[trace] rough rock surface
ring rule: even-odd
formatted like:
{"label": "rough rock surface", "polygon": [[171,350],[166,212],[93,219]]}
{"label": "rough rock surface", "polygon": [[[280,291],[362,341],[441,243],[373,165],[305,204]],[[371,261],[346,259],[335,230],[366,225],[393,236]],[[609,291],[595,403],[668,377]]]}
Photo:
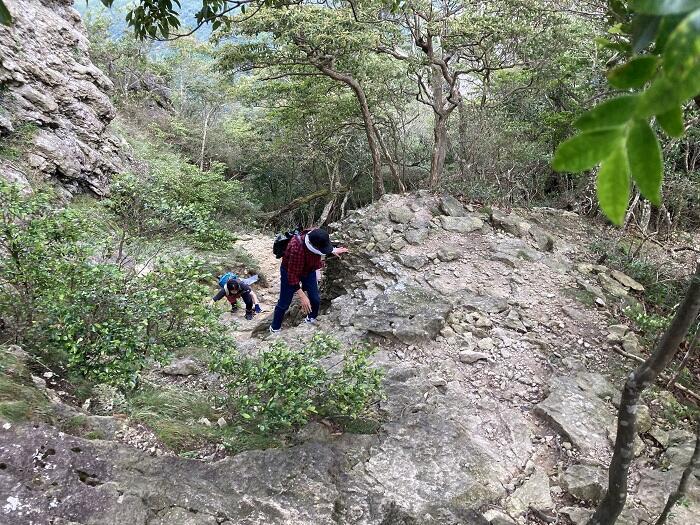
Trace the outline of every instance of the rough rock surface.
{"label": "rough rock surface", "polygon": [[112,135],[107,127],[116,113],[106,93],[112,88],[111,81],[90,61],[86,34],[80,16],[69,0],[9,0],[5,3],[15,18],[12,27],[0,26],[0,135],[5,155],[0,155],[0,177],[26,185],[33,180],[55,179],[71,192],[88,190],[99,195],[106,194],[109,177],[123,166],[120,156],[121,141]]}
{"label": "rough rock surface", "polygon": [[[570,294],[583,274],[574,266],[574,254],[556,229],[547,232],[554,240],[551,251],[540,249],[530,236],[518,237],[493,229],[477,214],[453,219],[478,218],[483,227],[464,234],[444,229],[439,198],[424,192],[403,196],[386,196],[369,208],[352,211],[332,235],[351,249],[342,259],[330,259],[323,281],[324,310],[317,324],[285,328],[279,336],[295,348],[321,329],[347,344],[368,340],[380,348],[374,363],[385,371],[381,427],[375,434],[334,434],[322,423],[311,423],[294,436],[291,444],[284,448],[246,452],[211,463],[138,451],[122,442],[90,441],[63,434],[48,426],[0,425],[0,495],[0,524],[35,524],[225,525],[417,525],[473,525],[534,523],[533,509],[557,520],[566,511],[576,522],[591,512],[584,504],[572,509],[572,498],[563,490],[560,474],[575,465],[606,465],[612,452],[606,433],[614,418],[621,378],[606,378],[616,354],[605,347],[611,321],[606,312],[579,303]],[[655,449],[668,470],[655,469],[651,452],[634,461],[630,497],[619,523],[637,525],[656,513],[688,459],[690,435],[669,431],[666,452]],[[687,504],[669,519],[669,525],[700,523],[699,495],[695,481]],[[271,343],[238,330],[240,350],[251,354]],[[422,244],[398,243],[409,228],[429,231]],[[551,211],[538,212],[539,222],[525,212],[518,212],[528,223],[545,224],[562,218]],[[428,261],[420,270],[402,265],[398,256],[425,256]],[[183,385],[205,380],[206,373],[193,377],[163,377]],[[273,279],[279,261],[259,261]],[[450,246],[460,257],[439,257],[439,249]],[[260,235],[260,254],[269,252],[269,238]],[[411,210],[409,214],[389,216],[392,209]],[[495,252],[505,254],[502,261],[493,258]],[[478,360],[465,359],[479,350]]]}

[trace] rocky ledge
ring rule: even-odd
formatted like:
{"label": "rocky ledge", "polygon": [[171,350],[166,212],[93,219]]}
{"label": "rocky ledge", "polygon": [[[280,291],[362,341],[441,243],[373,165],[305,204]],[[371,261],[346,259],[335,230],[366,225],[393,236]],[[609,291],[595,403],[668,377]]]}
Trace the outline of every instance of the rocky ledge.
{"label": "rocky ledge", "polygon": [[15,18],[12,27],[0,26],[0,161],[0,176],[23,185],[39,180],[54,179],[71,192],[89,191],[101,196],[106,193],[110,176],[122,168],[121,141],[109,132],[108,125],[115,116],[115,111],[107,95],[112,86],[111,82],[90,60],[88,52],[89,45],[81,19],[71,0],[6,0],[6,4]]}

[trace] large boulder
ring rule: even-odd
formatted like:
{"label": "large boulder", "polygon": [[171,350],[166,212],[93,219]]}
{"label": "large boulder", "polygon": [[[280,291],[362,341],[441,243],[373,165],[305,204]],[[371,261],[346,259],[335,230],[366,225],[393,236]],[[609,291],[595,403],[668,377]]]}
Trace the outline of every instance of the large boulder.
{"label": "large boulder", "polygon": [[[536,412],[549,421],[560,434],[574,445],[579,448],[583,455],[595,456],[609,449],[607,430],[613,422],[614,418],[610,408],[600,396],[602,392],[598,385],[603,384],[610,384],[599,374],[590,373],[577,376],[562,376],[553,378],[551,382],[551,388],[549,396],[537,405]],[[605,395],[615,388],[611,387],[605,390]]]}
{"label": "large boulder", "polygon": [[403,341],[412,343],[417,340],[434,339],[444,326],[448,315],[452,309],[452,305],[441,295],[423,286],[411,283],[398,283],[377,296],[369,305],[355,311],[350,320],[351,324],[358,328],[383,336],[394,336]]}
{"label": "large boulder", "polygon": [[439,204],[440,210],[446,215],[455,217],[468,215],[464,207],[457,199],[450,195],[444,195],[440,199]]}
{"label": "large boulder", "polygon": [[11,144],[18,153],[10,158],[0,158],[0,177],[26,184],[29,176],[51,177],[72,192],[86,190],[102,195],[106,194],[111,175],[123,169],[122,143],[108,131],[108,125],[116,114],[107,94],[112,88],[112,83],[90,60],[88,39],[79,14],[72,8],[72,2],[60,0],[11,0],[6,4],[13,15],[13,24],[9,26],[0,25],[0,84],[3,89],[2,98],[3,120],[2,131],[3,141]]}
{"label": "large boulder", "polygon": [[563,489],[576,498],[597,503],[601,498],[607,479],[605,470],[599,467],[581,464],[579,465],[573,465],[566,469],[560,478],[561,485]]}
{"label": "large boulder", "polygon": [[473,215],[463,216],[456,217],[450,216],[440,216],[440,221],[443,228],[448,231],[465,234],[480,230],[483,228],[484,224],[483,220],[477,216]]}

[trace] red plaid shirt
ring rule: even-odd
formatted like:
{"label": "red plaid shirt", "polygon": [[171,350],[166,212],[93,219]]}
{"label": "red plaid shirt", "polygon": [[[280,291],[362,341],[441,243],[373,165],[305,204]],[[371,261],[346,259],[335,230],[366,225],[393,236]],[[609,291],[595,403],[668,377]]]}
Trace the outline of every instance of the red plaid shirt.
{"label": "red plaid shirt", "polygon": [[301,278],[311,272],[325,267],[321,256],[314,254],[305,247],[304,239],[306,232],[301,235],[293,237],[289,242],[285,251],[282,262],[282,266],[286,269],[289,285],[299,290]]}

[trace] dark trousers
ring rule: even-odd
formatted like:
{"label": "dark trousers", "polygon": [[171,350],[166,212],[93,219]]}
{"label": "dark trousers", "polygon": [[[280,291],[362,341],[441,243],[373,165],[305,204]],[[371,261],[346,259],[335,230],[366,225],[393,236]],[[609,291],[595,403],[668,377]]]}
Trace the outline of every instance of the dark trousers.
{"label": "dark trousers", "polygon": [[[271,326],[273,330],[277,330],[281,328],[284,315],[290,306],[296,291],[288,282],[287,270],[281,266],[280,296],[277,304],[275,307],[273,320]],[[301,278],[302,288],[307,294],[311,304],[312,310],[308,317],[315,319],[318,315],[320,306],[320,296],[315,269]]]}

